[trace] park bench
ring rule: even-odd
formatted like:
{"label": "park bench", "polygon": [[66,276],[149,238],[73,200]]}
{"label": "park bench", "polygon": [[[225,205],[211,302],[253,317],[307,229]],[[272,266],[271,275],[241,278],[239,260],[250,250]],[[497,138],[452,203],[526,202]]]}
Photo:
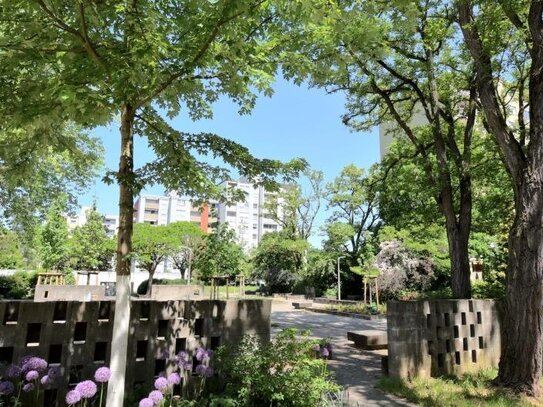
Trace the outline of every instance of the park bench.
{"label": "park bench", "polygon": [[347,338],[354,343],[356,347],[366,350],[370,350],[387,349],[388,342],[387,337],[386,331],[372,330],[364,330],[362,331],[352,331],[347,333]]}

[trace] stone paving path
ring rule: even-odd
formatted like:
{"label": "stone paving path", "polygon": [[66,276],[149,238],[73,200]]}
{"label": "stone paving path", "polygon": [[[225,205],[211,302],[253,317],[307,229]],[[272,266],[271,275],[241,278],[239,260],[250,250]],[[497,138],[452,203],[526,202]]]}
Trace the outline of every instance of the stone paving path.
{"label": "stone paving path", "polygon": [[375,387],[381,375],[381,365],[380,356],[387,351],[364,351],[351,346],[351,342],[347,340],[347,331],[354,330],[386,330],[386,320],[370,321],[300,310],[293,310],[290,302],[274,301],[272,308],[272,334],[286,328],[309,329],[314,337],[322,338],[329,337],[333,345],[333,360],[329,361],[329,366],[334,375],[336,382],[345,387],[348,393],[349,405],[364,407],[385,406],[389,407],[404,406],[412,406],[412,404],[390,395],[384,393]]}

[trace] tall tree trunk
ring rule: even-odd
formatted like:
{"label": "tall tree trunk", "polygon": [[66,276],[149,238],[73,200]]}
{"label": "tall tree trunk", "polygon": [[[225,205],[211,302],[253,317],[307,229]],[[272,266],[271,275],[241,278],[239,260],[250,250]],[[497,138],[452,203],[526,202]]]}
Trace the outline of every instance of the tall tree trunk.
{"label": "tall tree trunk", "polygon": [[542,347],[543,333],[543,221],[543,180],[541,176],[543,163],[539,162],[539,179],[527,179],[519,189],[522,193],[515,206],[516,212],[514,223],[510,232],[508,245],[509,255],[506,282],[505,312],[502,329],[504,340],[499,368],[498,383],[535,396],[541,396],[540,380],[543,364],[543,351]]}
{"label": "tall tree trunk", "polygon": [[130,314],[130,276],[131,262],[128,256],[132,249],[133,211],[134,192],[133,187],[133,123],[135,111],[131,105],[126,104],[121,107],[121,150],[118,177],[120,191],[119,200],[119,226],[117,238],[116,269],[116,292],[115,309],[111,347],[111,354],[110,367],[112,374],[108,386],[106,403],[108,407],[122,407],[124,403],[125,380]]}
{"label": "tall tree trunk", "polygon": [[469,230],[467,231],[454,226],[451,227],[447,226],[447,234],[451,267],[451,285],[454,298],[471,298],[471,286],[469,260]]}
{"label": "tall tree trunk", "polygon": [[148,279],[148,283],[145,295],[146,297],[150,297],[152,292],[152,288],[153,282],[154,274],[156,270],[156,266],[152,271],[148,271],[149,274]]}
{"label": "tall tree trunk", "polygon": [[[468,0],[459,0],[457,4],[459,20],[466,45],[471,55],[477,71],[477,86],[487,124],[502,153],[502,158],[510,175],[515,198],[515,219],[509,235],[509,254],[506,283],[505,313],[502,326],[502,352],[497,383],[531,395],[539,396],[541,391],[539,382],[542,374],[543,360],[542,350],[543,330],[542,306],[543,298],[543,238],[542,234],[543,218],[543,2],[535,0],[531,2],[526,22],[529,30],[522,29],[522,35],[528,35],[527,49],[530,54],[529,101],[530,129],[528,145],[520,144],[516,138],[514,130],[510,127],[499,103],[492,58],[479,31],[473,10],[475,4]],[[517,16],[513,15],[513,23],[518,26]]]}

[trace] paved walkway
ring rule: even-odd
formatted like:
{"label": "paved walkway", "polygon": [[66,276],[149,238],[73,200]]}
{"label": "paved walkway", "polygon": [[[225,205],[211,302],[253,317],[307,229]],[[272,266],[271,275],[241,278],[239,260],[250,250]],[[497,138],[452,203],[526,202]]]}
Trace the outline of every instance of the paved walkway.
{"label": "paved walkway", "polygon": [[398,398],[386,394],[374,387],[381,376],[381,365],[380,356],[387,351],[364,351],[351,346],[351,342],[347,340],[347,331],[369,329],[374,330],[386,330],[386,320],[372,321],[351,318],[300,310],[293,310],[289,302],[274,301],[272,311],[272,334],[284,328],[309,329],[313,336],[321,338],[330,337],[333,345],[333,360],[329,361],[329,366],[334,375],[335,381],[347,389],[350,405],[364,407],[384,406],[391,407],[413,405]]}

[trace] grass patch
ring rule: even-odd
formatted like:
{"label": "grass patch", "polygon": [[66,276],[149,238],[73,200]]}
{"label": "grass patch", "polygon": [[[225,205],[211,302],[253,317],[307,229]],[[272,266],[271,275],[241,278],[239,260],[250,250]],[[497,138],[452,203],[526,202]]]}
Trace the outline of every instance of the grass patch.
{"label": "grass patch", "polygon": [[484,370],[477,373],[465,375],[459,378],[416,378],[410,381],[397,378],[385,377],[379,381],[378,388],[384,391],[406,399],[411,402],[424,406],[447,407],[470,407],[474,406],[509,407],[530,407],[543,405],[542,401],[524,397],[519,397],[512,393],[500,388],[492,386],[491,382],[497,375],[497,370]]}

